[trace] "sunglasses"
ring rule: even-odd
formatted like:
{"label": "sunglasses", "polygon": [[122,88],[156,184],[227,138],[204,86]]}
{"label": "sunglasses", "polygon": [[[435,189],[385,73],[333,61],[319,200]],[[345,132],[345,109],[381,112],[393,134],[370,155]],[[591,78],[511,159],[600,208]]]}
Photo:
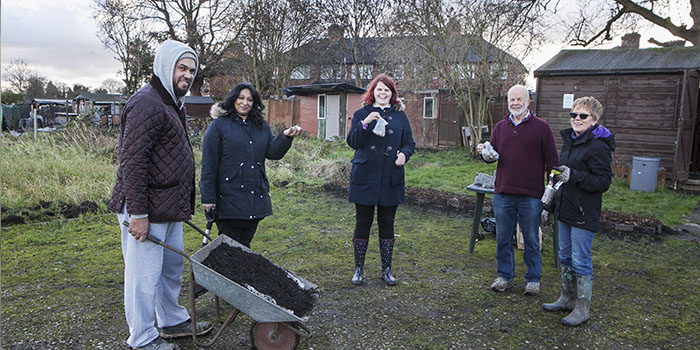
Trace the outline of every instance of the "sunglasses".
{"label": "sunglasses", "polygon": [[571,118],[571,119],[575,119],[577,116],[580,117],[581,120],[584,120],[588,118],[589,116],[589,114],[585,113],[578,113],[570,112],[569,114]]}

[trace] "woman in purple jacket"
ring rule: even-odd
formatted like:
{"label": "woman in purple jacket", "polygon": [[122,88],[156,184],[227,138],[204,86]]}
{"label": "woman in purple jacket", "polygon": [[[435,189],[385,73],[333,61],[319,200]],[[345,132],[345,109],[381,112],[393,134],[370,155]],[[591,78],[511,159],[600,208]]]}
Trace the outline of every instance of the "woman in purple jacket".
{"label": "woman in purple jacket", "polygon": [[363,266],[375,209],[376,206],[382,270],[382,277],[389,286],[397,283],[391,272],[391,266],[394,241],[394,220],[397,206],[405,201],[404,166],[413,153],[415,146],[409,121],[403,110],[403,104],[399,101],[396,86],[392,79],[385,74],[381,74],[372,81],[363,99],[364,106],[354,113],[347,139],[348,145],[355,150],[352,165],[348,199],[356,205],[356,221],[353,240],[355,264],[355,272],[351,281],[355,286],[363,283]]}
{"label": "woman in purple jacket", "polygon": [[570,114],[572,127],[561,131],[563,143],[560,159],[561,167],[555,167],[562,172],[555,179],[564,182],[555,199],[555,215],[558,227],[559,256],[561,263],[561,291],[559,299],[553,303],[542,305],[546,311],[573,311],[560,321],[567,326],[578,326],[590,318],[590,306],[593,283],[593,270],[591,252],[594,232],[598,230],[602,205],[602,194],[609,189],[612,176],[611,165],[612,153],[615,149],[614,134],[598,123],[604,111],[601,103],[593,97],[580,97],[573,102]]}

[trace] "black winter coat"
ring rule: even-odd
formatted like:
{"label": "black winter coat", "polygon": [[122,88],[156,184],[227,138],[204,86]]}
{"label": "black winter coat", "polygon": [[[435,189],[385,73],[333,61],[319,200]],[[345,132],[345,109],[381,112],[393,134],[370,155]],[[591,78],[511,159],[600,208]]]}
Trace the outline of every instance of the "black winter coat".
{"label": "black winter coat", "polygon": [[[569,128],[561,131],[563,142],[560,158],[560,164],[568,166],[571,170],[570,179],[559,190],[555,199],[557,219],[567,224],[594,232],[598,231],[602,204],[602,194],[609,189],[612,177],[611,164],[612,157],[611,153],[615,148],[614,133],[610,133],[601,126],[597,125],[575,139],[572,136],[573,129]],[[600,138],[596,134],[606,134]],[[603,128],[597,132],[593,131],[598,128]]]}
{"label": "black winter coat", "polygon": [[[405,154],[407,163],[414,151],[415,147],[410,124],[407,117],[400,107],[392,106],[385,109],[371,106],[365,106],[354,113],[346,140],[349,146],[355,150],[351,172],[348,197],[350,202],[362,205],[370,205],[393,206],[403,203],[405,199],[404,168],[395,165],[398,150]],[[377,111],[388,123],[384,137],[377,136],[372,131],[378,121],[373,121],[365,130],[360,123],[373,111]]]}
{"label": "black winter coat", "polygon": [[233,219],[258,220],[272,214],[272,210],[268,180],[265,167],[265,159],[277,160],[282,158],[291,147],[292,139],[281,134],[274,136],[268,124],[264,122],[261,128],[234,115],[229,114],[214,120],[208,128],[205,134],[202,147],[202,167],[200,185],[202,203],[215,203],[218,219]]}

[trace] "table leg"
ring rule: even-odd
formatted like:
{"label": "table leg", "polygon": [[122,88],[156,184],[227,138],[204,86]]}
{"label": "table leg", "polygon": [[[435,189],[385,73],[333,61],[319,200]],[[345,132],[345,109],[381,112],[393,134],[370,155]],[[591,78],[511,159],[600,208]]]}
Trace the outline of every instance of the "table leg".
{"label": "table leg", "polygon": [[476,192],[476,200],[473,218],[471,234],[469,248],[469,253],[473,253],[474,248],[476,240],[478,233],[481,215],[485,194]]}

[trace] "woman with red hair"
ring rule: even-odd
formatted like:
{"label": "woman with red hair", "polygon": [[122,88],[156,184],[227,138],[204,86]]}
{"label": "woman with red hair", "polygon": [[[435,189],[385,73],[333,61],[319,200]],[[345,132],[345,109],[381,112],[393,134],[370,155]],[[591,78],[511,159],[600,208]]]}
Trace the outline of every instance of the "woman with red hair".
{"label": "woman with red hair", "polygon": [[391,267],[394,239],[394,220],[397,206],[405,201],[404,166],[414,152],[415,146],[409,121],[403,110],[405,106],[400,102],[394,81],[384,73],[372,80],[363,98],[363,107],[354,112],[347,138],[348,145],[355,150],[352,165],[348,197],[350,202],[355,203],[356,211],[356,221],[353,242],[354,249],[355,269],[351,282],[356,285],[363,284],[363,269],[374,212],[376,206],[382,271],[382,277],[386,284],[393,285],[397,283],[391,272]]}

